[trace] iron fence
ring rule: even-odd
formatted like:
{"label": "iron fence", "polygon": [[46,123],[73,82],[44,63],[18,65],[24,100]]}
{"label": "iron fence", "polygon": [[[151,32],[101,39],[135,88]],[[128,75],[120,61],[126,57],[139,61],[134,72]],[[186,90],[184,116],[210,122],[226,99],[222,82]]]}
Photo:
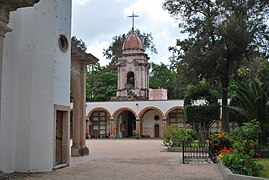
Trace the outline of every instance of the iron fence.
{"label": "iron fence", "polygon": [[212,163],[211,158],[212,158],[212,154],[210,149],[210,145],[208,141],[203,145],[198,145],[198,147],[193,147],[192,148],[191,143],[187,142],[183,142],[182,145],[182,160],[183,164],[196,163]]}

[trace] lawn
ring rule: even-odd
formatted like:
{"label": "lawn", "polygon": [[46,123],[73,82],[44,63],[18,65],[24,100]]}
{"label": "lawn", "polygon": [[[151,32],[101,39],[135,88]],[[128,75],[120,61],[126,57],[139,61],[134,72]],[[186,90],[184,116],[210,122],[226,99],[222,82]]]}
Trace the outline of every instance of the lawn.
{"label": "lawn", "polygon": [[262,177],[269,178],[269,160],[267,157],[266,159],[264,158],[259,161],[263,166],[264,167],[262,171],[260,172],[259,177]]}

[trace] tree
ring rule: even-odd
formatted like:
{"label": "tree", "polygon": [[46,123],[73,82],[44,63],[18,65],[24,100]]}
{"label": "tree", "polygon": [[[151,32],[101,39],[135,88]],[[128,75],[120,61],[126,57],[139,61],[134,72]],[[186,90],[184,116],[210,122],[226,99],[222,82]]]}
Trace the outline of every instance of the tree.
{"label": "tree", "polygon": [[71,38],[73,42],[74,42],[79,49],[85,52],[86,52],[87,48],[87,46],[85,42],[81,39],[77,39],[77,38],[78,37],[74,36]]}
{"label": "tree", "polygon": [[[116,65],[118,58],[122,53],[122,47],[125,41],[125,40],[128,36],[129,35],[133,33],[131,29],[126,35],[124,32],[124,34],[113,37],[113,41],[112,42],[108,48],[103,50],[103,55],[107,58],[105,59],[111,60],[110,62],[110,66],[114,66],[115,70],[116,69],[115,65]],[[152,33],[141,33],[137,28],[134,33],[139,37],[142,42],[143,46],[145,51],[149,50],[152,54],[153,53],[157,54],[157,50],[153,42],[153,38],[151,34]]]}
{"label": "tree", "polygon": [[183,40],[177,40],[178,60],[183,64],[187,65],[189,70],[193,71],[195,76],[201,80],[205,79],[219,82],[221,86],[222,110],[222,123],[224,131],[229,132],[229,122],[227,114],[228,90],[230,76],[235,73],[244,58],[248,59],[254,54],[257,56],[264,55],[268,55],[268,27],[266,23],[266,14],[268,11],[268,1],[248,0],[244,1],[238,0],[194,0],[190,1],[182,0],[165,0],[163,6],[169,13],[179,21],[179,27],[183,29],[182,32],[190,34],[188,38]]}
{"label": "tree", "polygon": [[249,83],[243,83],[245,82],[236,83],[235,92],[236,90],[236,97],[240,100],[241,106],[233,107],[235,106],[233,106],[229,108],[233,110],[241,115],[248,121],[255,119],[260,122],[261,126],[262,134],[260,137],[260,141],[261,143],[265,143],[269,135],[269,130],[268,132],[269,126],[269,84],[268,82],[262,83],[257,80],[253,80]]}
{"label": "tree", "polygon": [[150,74],[149,80],[149,84],[150,88],[163,88],[168,90],[168,99],[174,99],[176,98],[176,94],[174,92],[175,78],[176,80],[176,73],[168,68],[167,66],[161,63],[160,65],[152,63],[152,70]]}
{"label": "tree", "polygon": [[[194,86],[195,85],[189,85],[188,88],[186,95],[184,99],[184,113],[186,118],[186,122],[193,126],[193,129],[197,132],[198,136],[199,143],[200,145],[204,145],[209,132],[209,128],[213,125],[216,120],[219,120],[220,114],[220,109],[218,101],[218,95],[217,91],[212,88],[207,82],[203,81],[201,81],[198,85]],[[205,100],[205,103],[203,103],[199,105],[195,105],[193,102],[197,100]]]}
{"label": "tree", "polygon": [[108,67],[109,66],[103,67],[101,67],[99,63],[95,65],[90,65],[89,72],[87,72],[87,80],[88,80],[86,84],[86,97],[87,101],[109,101],[113,97],[116,95],[117,87],[117,71]]}

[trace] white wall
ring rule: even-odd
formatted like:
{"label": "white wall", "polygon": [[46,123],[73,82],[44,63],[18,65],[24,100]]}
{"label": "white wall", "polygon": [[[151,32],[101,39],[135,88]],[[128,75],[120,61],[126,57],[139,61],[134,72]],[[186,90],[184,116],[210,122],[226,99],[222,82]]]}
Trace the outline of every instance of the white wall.
{"label": "white wall", "polygon": [[[55,53],[54,78],[54,104],[64,105],[66,106],[70,106],[70,75],[71,55],[70,57],[71,51],[71,4],[71,0],[63,0],[65,1],[60,1],[57,3],[56,10],[56,34],[55,39],[56,41],[54,43],[56,47],[55,49]],[[58,47],[58,43],[57,39],[58,39],[60,34],[63,34],[68,38],[69,42],[68,41],[69,47],[67,52],[62,52]]]}
{"label": "white wall", "polygon": [[121,108],[127,108],[131,109],[138,115],[141,111],[142,110],[147,107],[154,107],[160,109],[163,114],[167,113],[171,108],[179,106],[183,108],[183,100],[165,100],[163,101],[128,101],[108,102],[87,102],[86,105],[86,115],[93,109],[100,107],[107,109],[111,114],[111,115],[117,110]]}
{"label": "white wall", "polygon": [[11,13],[9,27],[13,28],[13,32],[7,34],[4,43],[3,76],[2,107],[0,145],[0,168],[7,172],[18,171],[48,171],[53,169],[53,152],[54,110],[54,104],[63,105],[69,105],[70,68],[70,49],[66,54],[60,53],[58,45],[58,39],[59,33],[65,33],[69,38],[71,26],[70,22],[71,14],[71,0],[57,0],[53,1],[49,0],[42,0],[33,7],[23,8]]}
{"label": "white wall", "polygon": [[[154,128],[157,123],[159,126],[159,132],[161,137],[162,135],[162,117],[160,113],[158,111],[154,110],[149,110],[148,113],[147,111],[143,117],[143,135],[149,135],[151,137],[155,137],[155,131],[154,133],[155,129]],[[156,116],[157,115],[161,118],[158,120],[154,120],[154,116]]]}

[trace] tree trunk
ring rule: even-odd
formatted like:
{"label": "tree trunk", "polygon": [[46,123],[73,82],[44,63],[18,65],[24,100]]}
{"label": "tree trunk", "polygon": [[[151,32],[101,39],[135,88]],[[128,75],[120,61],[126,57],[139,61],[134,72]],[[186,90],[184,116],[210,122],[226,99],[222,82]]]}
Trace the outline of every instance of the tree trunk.
{"label": "tree trunk", "polygon": [[229,82],[228,78],[224,77],[222,80],[221,85],[222,104],[222,130],[225,132],[229,133],[229,127],[228,110],[227,106],[228,104],[228,86]]}

